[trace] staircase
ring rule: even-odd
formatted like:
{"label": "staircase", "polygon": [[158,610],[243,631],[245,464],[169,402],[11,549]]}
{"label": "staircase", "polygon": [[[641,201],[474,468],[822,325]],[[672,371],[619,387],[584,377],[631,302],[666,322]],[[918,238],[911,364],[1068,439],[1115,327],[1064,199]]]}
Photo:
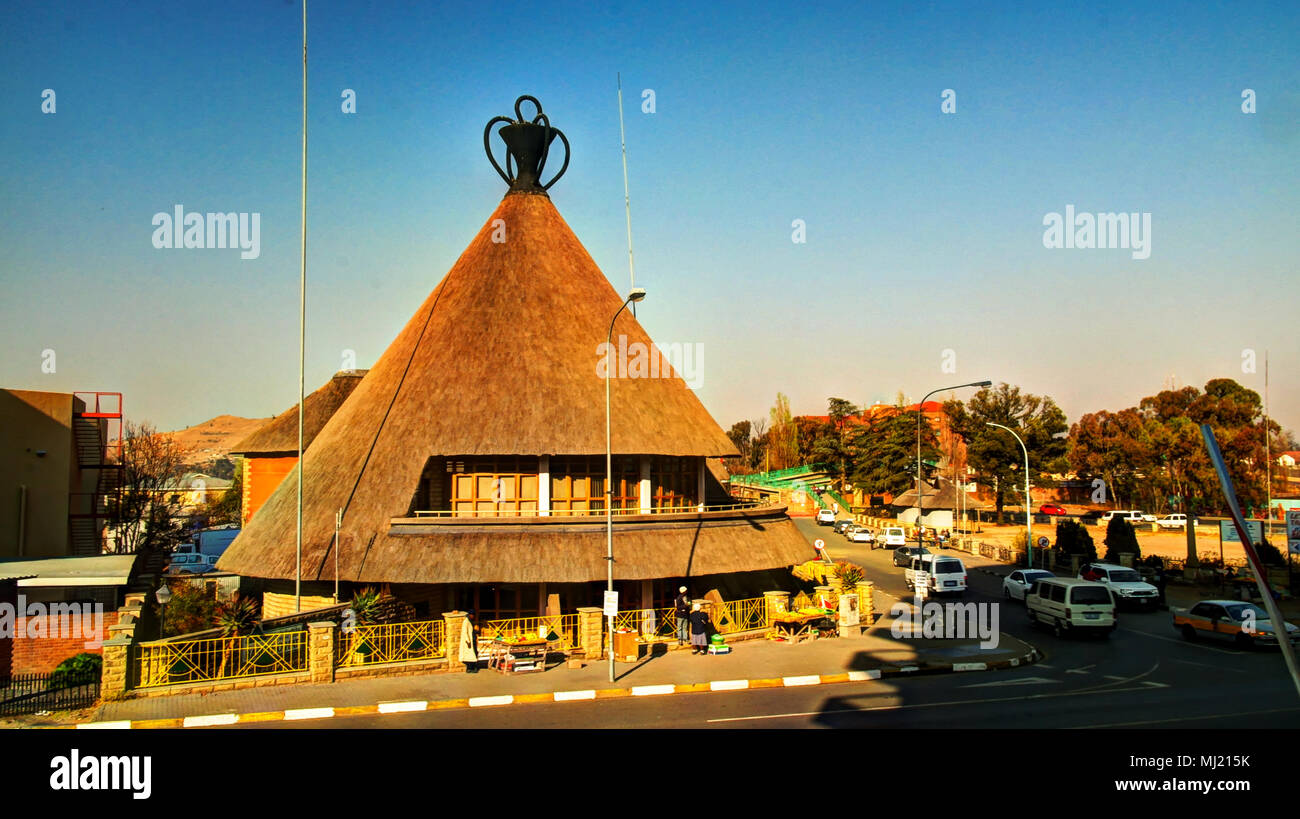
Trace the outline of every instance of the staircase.
{"label": "staircase", "polygon": [[69,500],[69,553],[78,556],[91,556],[103,553],[103,529],[109,523],[120,500],[123,468],[121,448],[122,435],[121,393],[79,392],[73,394],[83,402],[84,409],[74,412],[72,421],[74,444],[79,469],[83,474],[94,471],[94,490],[89,492],[71,492]]}

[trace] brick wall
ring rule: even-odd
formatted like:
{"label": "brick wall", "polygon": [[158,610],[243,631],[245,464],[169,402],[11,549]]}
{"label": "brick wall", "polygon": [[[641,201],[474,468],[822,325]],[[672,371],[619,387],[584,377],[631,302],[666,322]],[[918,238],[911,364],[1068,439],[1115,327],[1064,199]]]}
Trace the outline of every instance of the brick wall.
{"label": "brick wall", "polygon": [[[0,637],[0,679],[4,679],[12,673],[13,641],[11,637]],[[16,604],[17,592],[17,586],[15,581],[0,581],[0,606],[6,609]]]}
{"label": "brick wall", "polygon": [[[77,631],[77,636],[49,636],[73,634],[71,619],[80,619],[62,615],[57,618],[46,616],[29,618],[16,624],[11,663],[11,674],[49,673],[63,660],[83,652],[102,654],[102,643],[96,640],[90,647],[86,646],[87,639]],[[117,624],[119,616],[117,610],[108,610],[103,613],[103,632],[99,640],[107,639],[109,627]],[[44,633],[46,637],[27,637],[32,633]]]}

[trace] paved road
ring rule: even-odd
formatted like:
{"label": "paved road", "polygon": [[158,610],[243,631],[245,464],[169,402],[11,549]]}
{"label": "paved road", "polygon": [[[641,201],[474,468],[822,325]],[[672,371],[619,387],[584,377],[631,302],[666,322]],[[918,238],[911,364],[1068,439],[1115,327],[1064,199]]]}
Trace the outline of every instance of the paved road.
{"label": "paved road", "polygon": [[[1123,613],[1121,628],[1109,639],[1056,637],[1030,626],[1019,603],[1000,605],[1000,630],[1036,644],[1045,655],[1044,661],[1021,669],[986,673],[956,674],[810,687],[677,695],[661,700],[652,697],[591,702],[558,703],[333,719],[313,724],[335,728],[718,728],[1045,727],[1300,728],[1300,701],[1277,652],[1239,652],[1229,646],[1185,642],[1172,630],[1168,612]],[[871,551],[803,518],[795,522],[808,537],[824,537],[834,555],[863,565],[881,593],[880,608],[908,595],[900,569],[893,568],[888,550]],[[971,571],[965,602],[1002,603],[1000,579]],[[314,727],[310,721],[298,723],[266,723],[265,727]]]}

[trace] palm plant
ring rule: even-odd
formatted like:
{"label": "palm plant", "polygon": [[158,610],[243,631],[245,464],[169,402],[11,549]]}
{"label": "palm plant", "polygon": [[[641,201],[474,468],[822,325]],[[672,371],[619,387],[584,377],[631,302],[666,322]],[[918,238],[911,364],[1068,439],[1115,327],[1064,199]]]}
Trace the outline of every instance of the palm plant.
{"label": "palm plant", "polygon": [[254,600],[242,597],[236,593],[231,599],[218,605],[215,620],[223,638],[222,658],[217,674],[217,678],[223,678],[231,655],[239,637],[251,633],[257,626],[259,619],[259,607]]}

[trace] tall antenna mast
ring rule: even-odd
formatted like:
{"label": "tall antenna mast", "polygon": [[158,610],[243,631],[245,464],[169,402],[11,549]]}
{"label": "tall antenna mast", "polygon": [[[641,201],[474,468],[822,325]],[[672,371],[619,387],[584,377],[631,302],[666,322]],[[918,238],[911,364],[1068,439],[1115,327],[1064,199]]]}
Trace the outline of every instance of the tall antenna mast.
{"label": "tall antenna mast", "polygon": [[[629,192],[626,153],[626,148],[621,87],[621,72],[616,74],[618,89],[618,97],[620,128],[620,136],[622,151],[622,158],[623,178],[625,190],[625,206],[628,242],[631,288],[635,289],[635,274],[633,248],[630,215],[630,196]],[[634,318],[636,313],[636,306],[635,301],[631,306]]]}
{"label": "tall antenna mast", "polygon": [[303,476],[304,410],[303,406],[305,391],[304,369],[305,365],[305,297],[307,236],[306,231],[307,159],[307,0],[303,0],[302,15],[302,146],[301,169],[301,242],[300,265],[300,322],[298,432],[297,497],[295,587],[295,612],[301,612],[301,581],[303,517]]}
{"label": "tall antenna mast", "polygon": [[1268,352],[1266,348],[1265,357],[1265,397],[1264,404],[1265,426],[1266,470],[1266,509],[1265,538],[1270,533],[1272,520],[1271,485],[1271,452],[1270,427],[1268,405],[1268,389],[1269,383]]}

